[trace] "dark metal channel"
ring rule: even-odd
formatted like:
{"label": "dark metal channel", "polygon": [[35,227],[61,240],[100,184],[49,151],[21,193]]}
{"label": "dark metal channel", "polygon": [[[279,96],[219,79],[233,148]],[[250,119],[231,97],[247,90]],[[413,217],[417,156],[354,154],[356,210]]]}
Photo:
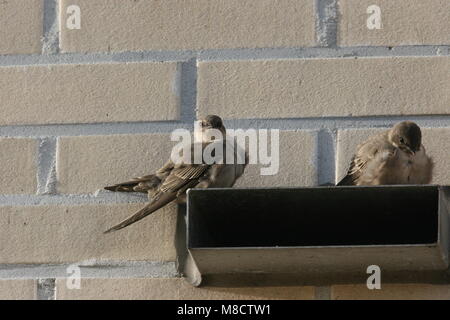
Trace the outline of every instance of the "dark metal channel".
{"label": "dark metal channel", "polygon": [[188,192],[188,244],[189,248],[288,247],[380,245],[432,244],[438,242],[438,220],[439,190],[437,186],[381,186],[379,187],[327,187],[305,188],[251,189],[193,189]]}

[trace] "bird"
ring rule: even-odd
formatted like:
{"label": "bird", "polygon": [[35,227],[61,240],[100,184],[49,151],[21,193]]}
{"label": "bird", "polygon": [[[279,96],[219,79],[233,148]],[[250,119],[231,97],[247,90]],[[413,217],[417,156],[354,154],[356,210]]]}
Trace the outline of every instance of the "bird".
{"label": "bird", "polygon": [[347,174],[336,186],[357,185],[382,185],[405,184],[429,184],[432,179],[432,175],[434,164],[432,158],[427,155],[425,148],[422,143],[422,136],[420,127],[416,123],[409,121],[403,121],[394,125],[391,129],[371,137],[357,147],[357,150],[351,161]]}
{"label": "bird", "polygon": [[[191,151],[189,159],[182,154],[182,161],[174,162],[171,158],[158,170],[153,174],[135,178],[129,181],[106,187],[104,189],[116,192],[139,192],[148,194],[149,202],[140,210],[128,218],[104,232],[108,233],[122,229],[142,219],[168,204],[174,201],[180,204],[186,203],[186,191],[190,188],[205,188],[232,187],[238,178],[241,177],[248,162],[248,155],[243,149],[233,144],[234,162],[232,164],[222,161],[207,164],[203,158],[197,163],[192,160],[196,149],[203,151],[207,148],[211,148],[213,157],[216,150],[223,152],[222,159],[226,159],[227,145],[230,141],[226,139],[226,130],[220,117],[215,115],[209,115],[199,121],[199,124],[194,131],[194,142],[187,146]],[[218,130],[222,138],[213,137],[213,130]]]}

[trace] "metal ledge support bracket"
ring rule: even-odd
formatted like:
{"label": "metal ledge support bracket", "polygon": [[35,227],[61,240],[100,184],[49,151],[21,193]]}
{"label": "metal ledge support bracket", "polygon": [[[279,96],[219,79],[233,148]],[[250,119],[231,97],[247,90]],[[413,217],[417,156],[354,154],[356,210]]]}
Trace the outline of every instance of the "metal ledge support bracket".
{"label": "metal ledge support bracket", "polygon": [[214,286],[301,285],[325,285],[343,283],[367,283],[367,266],[374,265],[380,266],[383,282],[398,282],[450,283],[449,262],[449,237],[450,187],[429,185],[398,186],[241,189],[192,189],[188,191],[187,218],[187,245],[189,254],[184,273],[188,281],[195,286],[202,284]]}

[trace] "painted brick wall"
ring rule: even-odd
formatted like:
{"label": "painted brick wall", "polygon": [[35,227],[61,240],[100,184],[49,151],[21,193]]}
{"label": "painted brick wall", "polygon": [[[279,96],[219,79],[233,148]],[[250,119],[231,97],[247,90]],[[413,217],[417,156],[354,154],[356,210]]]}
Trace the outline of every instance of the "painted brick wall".
{"label": "painted brick wall", "polygon": [[[192,129],[196,117],[213,112],[222,116],[230,128],[280,128],[280,172],[277,176],[260,178],[256,166],[250,166],[238,186],[309,186],[336,181],[342,174],[356,145],[370,134],[405,119],[416,121],[423,128],[424,142],[436,163],[435,184],[450,184],[450,2],[445,0],[124,0],[0,0],[0,223],[0,299],[116,299],[121,298],[162,299],[257,299],[450,298],[450,286],[419,285],[386,285],[380,290],[370,291],[363,285],[312,287],[192,288],[180,279],[176,264],[181,250],[177,244],[182,224],[174,204],[120,233],[103,235],[102,231],[140,206],[145,198],[98,191],[105,185],[155,170],[163,163],[171,145],[168,136],[176,128]],[[82,266],[81,290],[67,288],[67,267],[73,264]],[[366,24],[370,4],[381,7],[382,29],[369,30]],[[73,4],[80,8],[80,29],[68,29]]]}

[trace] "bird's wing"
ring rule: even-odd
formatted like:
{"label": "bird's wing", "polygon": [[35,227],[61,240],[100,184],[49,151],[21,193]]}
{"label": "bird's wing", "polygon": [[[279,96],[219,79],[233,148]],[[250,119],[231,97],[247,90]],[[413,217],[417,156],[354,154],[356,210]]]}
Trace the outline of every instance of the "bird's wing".
{"label": "bird's wing", "polygon": [[170,174],[170,171],[174,168],[175,164],[169,159],[155,174],[139,177],[133,178],[129,181],[124,182],[109,186],[103,188],[110,191],[119,192],[141,192],[146,193],[150,190],[156,188],[161,182],[164,179]]}
{"label": "bird's wing", "polygon": [[160,168],[160,169],[156,171],[156,176],[158,176],[158,178],[163,179],[169,175],[171,171],[175,166],[174,162],[170,159]]}
{"label": "bird's wing", "polygon": [[432,175],[434,167],[434,163],[431,157],[429,157],[426,153],[424,146],[422,145],[420,150],[415,154],[412,166],[410,177],[410,182],[414,184],[427,184],[431,183],[432,179]]}
{"label": "bird's wing", "polygon": [[170,173],[160,185],[157,191],[150,202],[142,209],[131,216],[105,232],[106,233],[113,231],[119,230],[142,219],[176,199],[179,190],[183,188],[186,189],[197,185],[210,166],[205,164],[190,164],[188,165],[184,165],[172,169]]}
{"label": "bird's wing", "polygon": [[[221,170],[227,165],[223,164],[207,164],[205,163],[195,164],[192,157],[188,163],[173,163],[168,166],[164,172],[168,173],[166,177],[162,180],[154,194],[151,201],[143,208],[130,217],[105,232],[106,233],[121,229],[144,218],[177,198],[189,188],[198,187],[208,188],[216,176],[221,174]],[[191,144],[191,156],[194,157],[194,152],[197,144]],[[201,151],[209,144],[201,143]],[[223,146],[223,142],[219,142]]]}
{"label": "bird's wing", "polygon": [[370,138],[358,146],[357,151],[351,160],[349,168],[345,177],[337,184],[338,186],[349,185],[354,185],[358,184],[358,180],[365,174],[368,167],[370,163],[376,159],[383,161],[387,160],[389,158],[389,154],[385,154],[380,157],[381,153],[380,152],[384,150],[392,151],[392,147],[388,141],[387,133],[385,132]]}
{"label": "bird's wing", "polygon": [[369,160],[364,167],[358,174],[357,185],[375,185],[398,184],[402,184],[407,183],[408,171],[404,165],[407,155],[402,151],[392,146],[385,146],[378,149],[374,157]]}
{"label": "bird's wing", "polygon": [[351,160],[349,168],[348,167],[347,174],[335,185],[340,186],[351,185],[355,185],[355,181],[357,180],[356,172],[359,170],[357,170],[356,159],[356,155],[354,155]]}
{"label": "bird's wing", "polygon": [[159,192],[164,193],[175,193],[181,188],[187,184],[191,182],[198,183],[200,178],[203,176],[210,167],[210,165],[204,164],[194,164],[190,165],[187,165],[173,169],[168,177],[164,181],[159,188]]}
{"label": "bird's wing", "polygon": [[142,192],[146,193],[150,189],[155,187],[162,181],[155,175],[148,175],[146,176],[133,178],[129,181],[124,182],[110,186],[105,187],[103,188],[110,191],[119,192]]}

